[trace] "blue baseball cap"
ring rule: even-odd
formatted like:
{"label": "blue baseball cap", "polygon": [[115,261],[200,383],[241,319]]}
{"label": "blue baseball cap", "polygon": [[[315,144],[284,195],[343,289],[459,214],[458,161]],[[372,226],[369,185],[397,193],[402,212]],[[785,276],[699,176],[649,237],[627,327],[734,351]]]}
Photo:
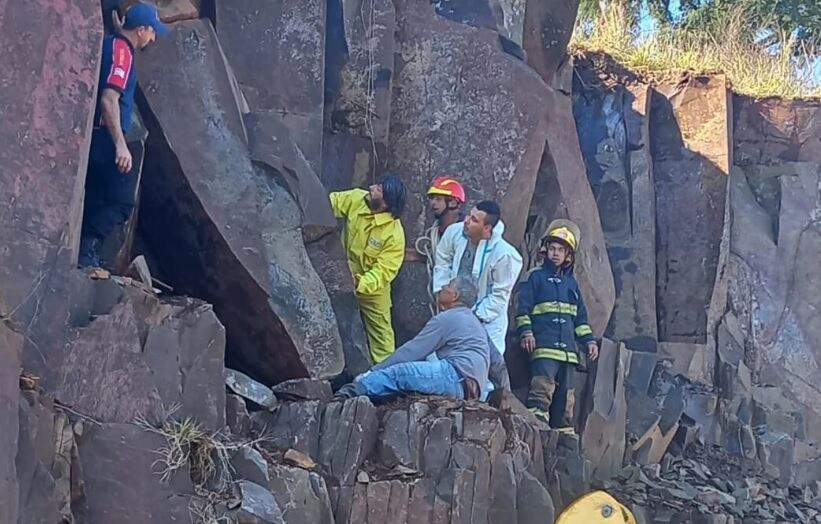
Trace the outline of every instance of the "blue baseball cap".
{"label": "blue baseball cap", "polygon": [[145,26],[153,28],[158,36],[164,36],[170,31],[168,27],[160,21],[159,15],[156,7],[143,3],[136,3],[129,8],[126,12],[125,19],[123,26],[124,29],[134,29]]}

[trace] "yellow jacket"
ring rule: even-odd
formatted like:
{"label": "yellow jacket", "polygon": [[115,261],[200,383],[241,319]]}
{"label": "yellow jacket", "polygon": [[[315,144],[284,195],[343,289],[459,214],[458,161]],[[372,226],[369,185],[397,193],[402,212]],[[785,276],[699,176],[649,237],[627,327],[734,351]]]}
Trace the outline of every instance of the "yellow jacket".
{"label": "yellow jacket", "polygon": [[359,188],[346,191],[330,193],[331,206],[336,217],[346,219],[342,240],[347,253],[348,262],[356,283],[356,293],[363,295],[373,295],[390,292],[390,283],[396,276],[404,259],[405,243],[404,231],[400,221],[387,212],[373,214],[364,199],[368,192]]}

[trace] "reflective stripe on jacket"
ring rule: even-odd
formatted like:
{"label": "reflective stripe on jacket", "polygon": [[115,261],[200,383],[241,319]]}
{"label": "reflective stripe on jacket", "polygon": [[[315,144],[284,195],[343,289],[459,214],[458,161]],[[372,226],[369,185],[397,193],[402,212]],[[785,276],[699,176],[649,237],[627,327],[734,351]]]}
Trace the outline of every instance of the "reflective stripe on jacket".
{"label": "reflective stripe on jacket", "polygon": [[400,221],[387,212],[373,213],[368,206],[365,198],[368,192],[360,188],[346,191],[330,193],[331,206],[336,217],[346,219],[342,240],[347,253],[348,262],[355,281],[357,294],[372,295],[390,292],[390,282],[395,278],[404,259],[405,241],[404,231]]}
{"label": "reflective stripe on jacket", "polygon": [[579,362],[577,344],[586,344],[594,340],[593,333],[588,323],[586,308],[573,272],[572,268],[559,271],[553,263],[546,259],[543,266],[531,272],[525,282],[521,283],[517,293],[517,313],[516,320],[517,330],[520,336],[530,333],[534,335],[536,342],[536,350],[532,353],[531,358],[547,358],[575,364]]}

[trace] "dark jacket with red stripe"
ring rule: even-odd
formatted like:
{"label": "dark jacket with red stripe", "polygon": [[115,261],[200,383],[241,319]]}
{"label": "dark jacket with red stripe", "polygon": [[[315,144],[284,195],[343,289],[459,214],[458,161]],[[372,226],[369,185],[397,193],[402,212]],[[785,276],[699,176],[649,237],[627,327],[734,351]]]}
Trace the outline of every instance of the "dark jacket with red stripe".
{"label": "dark jacket with red stripe", "polygon": [[517,330],[520,336],[530,333],[534,335],[536,342],[536,349],[530,357],[535,358],[546,358],[578,364],[578,352],[577,343],[585,345],[595,339],[587,319],[587,311],[576,280],[574,276],[572,267],[559,269],[547,259],[541,267],[532,271],[524,282],[520,284],[517,294],[517,313],[516,320]]}
{"label": "dark jacket with red stripe", "polygon": [[97,105],[95,115],[95,127],[105,127],[100,100],[105,89],[112,89],[120,93],[119,103],[120,113],[120,124],[123,131],[127,132],[131,124],[134,105],[134,98],[137,82],[136,68],[134,66],[134,49],[129,41],[123,36],[119,34],[107,34],[103,41],[99,89],[97,95]]}

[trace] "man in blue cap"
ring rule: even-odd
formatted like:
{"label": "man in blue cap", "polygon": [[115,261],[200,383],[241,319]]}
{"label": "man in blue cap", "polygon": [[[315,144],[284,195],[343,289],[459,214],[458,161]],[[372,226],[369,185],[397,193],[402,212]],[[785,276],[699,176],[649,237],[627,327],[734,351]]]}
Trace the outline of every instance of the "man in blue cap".
{"label": "man in blue cap", "polygon": [[100,251],[104,240],[111,231],[125,222],[133,209],[136,190],[136,176],[130,174],[132,166],[132,157],[127,145],[125,135],[131,124],[137,80],[134,65],[134,53],[147,47],[159,36],[166,34],[169,29],[160,21],[156,7],[137,2],[127,10],[122,28],[104,37],[98,94],[85,188],[85,200],[83,226],[79,258],[79,266],[101,266]]}

